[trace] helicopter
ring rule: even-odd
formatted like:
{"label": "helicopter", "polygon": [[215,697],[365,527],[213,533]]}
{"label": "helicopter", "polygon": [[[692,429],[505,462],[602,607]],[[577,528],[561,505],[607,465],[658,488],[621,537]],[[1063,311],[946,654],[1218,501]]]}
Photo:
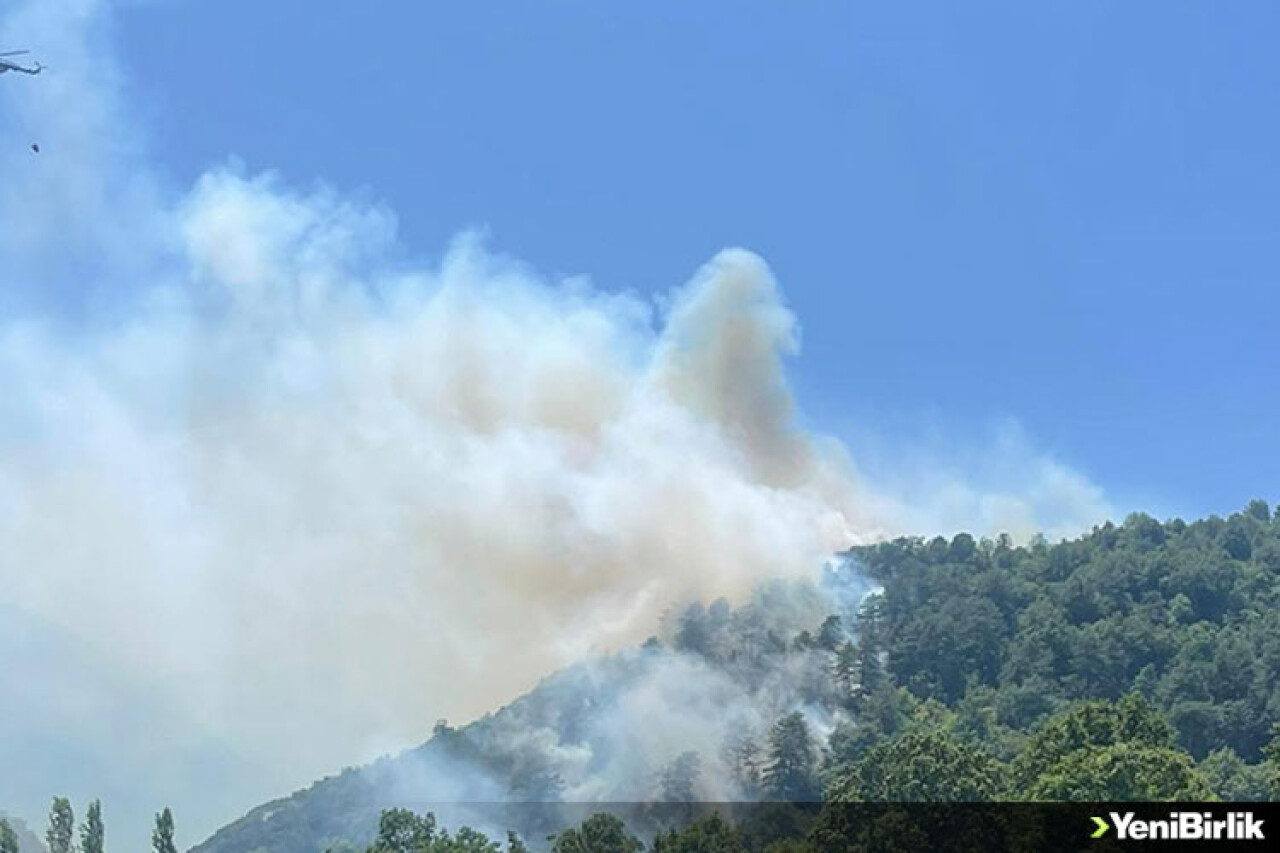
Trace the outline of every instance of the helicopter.
{"label": "helicopter", "polygon": [[32,75],[38,74],[43,70],[43,66],[37,61],[33,67],[26,67],[11,60],[11,57],[26,55],[31,51],[23,50],[19,50],[0,53],[0,74],[12,71]]}

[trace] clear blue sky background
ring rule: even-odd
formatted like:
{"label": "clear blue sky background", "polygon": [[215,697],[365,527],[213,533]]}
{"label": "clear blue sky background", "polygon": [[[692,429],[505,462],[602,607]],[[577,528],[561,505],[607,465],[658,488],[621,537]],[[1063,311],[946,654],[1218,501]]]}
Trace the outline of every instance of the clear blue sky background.
{"label": "clear blue sky background", "polygon": [[794,370],[808,418],[828,432],[937,430],[960,441],[1004,417],[1017,418],[1037,443],[1104,486],[1118,504],[1188,514],[1232,511],[1253,496],[1280,497],[1280,336],[1280,5],[1273,2],[850,3],[726,0],[486,2],[186,0],[139,5],[118,19],[115,36],[159,158],[173,179],[184,182],[230,154],[304,185],[318,179],[385,200],[397,213],[410,251],[433,256],[463,226],[486,226],[496,247],[551,273],[587,273],[604,288],[665,291],[723,245],[747,245],[771,261],[804,325],[804,355]]}

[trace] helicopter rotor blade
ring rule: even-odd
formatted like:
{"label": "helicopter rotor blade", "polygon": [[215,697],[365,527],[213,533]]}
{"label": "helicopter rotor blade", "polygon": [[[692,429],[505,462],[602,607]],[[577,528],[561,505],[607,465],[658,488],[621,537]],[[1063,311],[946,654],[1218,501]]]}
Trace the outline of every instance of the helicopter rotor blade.
{"label": "helicopter rotor blade", "polygon": [[29,54],[31,52],[28,50],[18,50],[16,51],[0,52],[0,57],[5,57],[25,55]]}

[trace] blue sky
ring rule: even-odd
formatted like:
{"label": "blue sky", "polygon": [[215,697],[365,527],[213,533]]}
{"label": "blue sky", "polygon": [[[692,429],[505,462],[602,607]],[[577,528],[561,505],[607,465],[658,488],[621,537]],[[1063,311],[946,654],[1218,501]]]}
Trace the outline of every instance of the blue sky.
{"label": "blue sky", "polygon": [[1274,497],[1280,458],[1269,450],[1280,425],[1276,383],[1280,216],[1277,7],[1267,2],[793,4],[758,2],[324,3],[189,0],[136,6],[118,19],[115,39],[159,158],[179,181],[230,155],[303,184],[318,179],[386,201],[399,217],[402,240],[415,253],[432,256],[463,226],[485,227],[495,247],[551,273],[586,274],[606,289],[666,290],[723,245],[747,245],[771,262],[803,324],[803,355],[794,378],[809,419],[848,439],[862,429],[934,436],[934,444],[963,443],[1011,417],[1050,452],[1099,482],[1119,505],[1190,514],[1232,511],[1253,496]]}

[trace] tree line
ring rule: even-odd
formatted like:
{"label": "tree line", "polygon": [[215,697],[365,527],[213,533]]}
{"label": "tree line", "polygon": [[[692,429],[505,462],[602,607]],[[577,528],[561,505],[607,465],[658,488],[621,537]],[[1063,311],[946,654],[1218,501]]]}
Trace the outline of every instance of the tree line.
{"label": "tree line", "polygon": [[[77,830],[73,808],[69,799],[64,797],[54,797],[50,809],[45,837],[47,853],[105,853],[105,828],[100,801],[95,799],[87,807],[85,818]],[[156,814],[152,838],[152,853],[177,853],[174,837],[174,822],[171,810],[167,807]],[[0,818],[0,853],[19,853],[19,840],[16,830],[6,819]]]}
{"label": "tree line", "polygon": [[[850,610],[830,614],[808,629],[790,632],[769,623],[769,601],[734,610],[724,601],[687,608],[666,641],[651,640],[646,653],[692,654],[743,683],[783,670],[809,674],[791,681],[794,707],[763,733],[743,730],[727,738],[718,757],[746,797],[791,803],[926,803],[1016,801],[1175,801],[1280,799],[1280,514],[1256,500],[1239,513],[1189,523],[1133,514],[1121,524],[1105,523],[1078,539],[1051,544],[1040,537],[1018,546],[1008,537],[905,538],[852,550],[834,571],[873,577],[881,589]],[[553,853],[764,850],[771,842],[713,816],[654,834],[647,846],[609,814],[551,836]],[[432,831],[392,837],[381,832],[369,853],[496,853],[502,845],[472,831],[449,836],[429,821]],[[709,756],[684,751],[655,774],[653,798],[665,802],[696,801]],[[786,841],[792,853],[830,846],[819,825]],[[556,799],[554,773],[537,798]],[[828,830],[841,812],[835,807],[826,813]],[[465,749],[467,733],[450,733]],[[513,835],[505,849],[523,850]]]}
{"label": "tree line", "polygon": [[[806,746],[800,717],[778,723],[770,737],[797,744],[784,762],[774,753],[763,764],[749,737],[743,745],[740,776],[754,783],[759,765],[771,769],[756,790],[766,798],[799,799],[835,791],[872,799],[917,798],[910,784],[879,779],[880,773],[906,773],[914,755],[941,755],[941,767],[964,767],[971,798],[1088,799],[1109,772],[1116,798],[1168,799],[1174,794],[1201,793],[1232,800],[1257,800],[1276,795],[1277,717],[1280,712],[1280,516],[1259,499],[1228,518],[1213,517],[1192,523],[1133,514],[1121,524],[1105,523],[1081,538],[1052,545],[1039,538],[1019,547],[1008,537],[904,538],[850,551],[843,570],[869,575],[883,587],[852,613],[833,614],[815,629],[770,638],[772,655],[816,655],[825,662],[825,677],[798,684],[796,702],[841,717],[825,743]],[[738,667],[747,641],[742,621],[714,607],[688,609],[675,636],[675,646],[725,669]],[[1052,736],[1083,749],[1077,756],[1045,745]],[[928,795],[943,798],[964,792],[935,789]],[[1051,755],[1060,765],[1044,766]]]}
{"label": "tree line", "polygon": [[[756,698],[760,729],[732,726],[714,752],[676,751],[646,770],[647,797],[659,802],[688,803],[726,789],[720,774],[729,773],[739,798],[791,803],[996,801],[1001,800],[1259,800],[1280,797],[1280,516],[1260,500],[1240,512],[1188,523],[1135,514],[1070,541],[1016,544],[1008,537],[905,538],[852,550],[831,571],[818,609],[770,588],[736,609],[724,601],[692,606],[673,618],[669,631],[580,679],[570,671],[507,713],[522,725],[538,726],[561,744],[589,744],[597,716],[629,678],[676,656],[694,657]],[[345,838],[363,847],[376,834],[384,850],[472,851],[504,846],[473,831],[446,832],[431,819],[400,814],[397,833],[383,834],[376,809],[396,800],[374,771],[351,770],[297,794],[273,820],[246,819],[206,849],[312,853]],[[457,729],[442,724],[422,749],[451,767],[475,769],[507,786],[507,800],[528,805],[524,821],[511,824],[529,841],[568,831],[555,812],[566,790],[582,782],[542,747],[514,748],[492,719]],[[594,850],[583,838],[620,837],[603,818],[562,843],[561,851]],[[879,587],[874,595],[841,597],[840,590],[863,590],[868,576]]]}

